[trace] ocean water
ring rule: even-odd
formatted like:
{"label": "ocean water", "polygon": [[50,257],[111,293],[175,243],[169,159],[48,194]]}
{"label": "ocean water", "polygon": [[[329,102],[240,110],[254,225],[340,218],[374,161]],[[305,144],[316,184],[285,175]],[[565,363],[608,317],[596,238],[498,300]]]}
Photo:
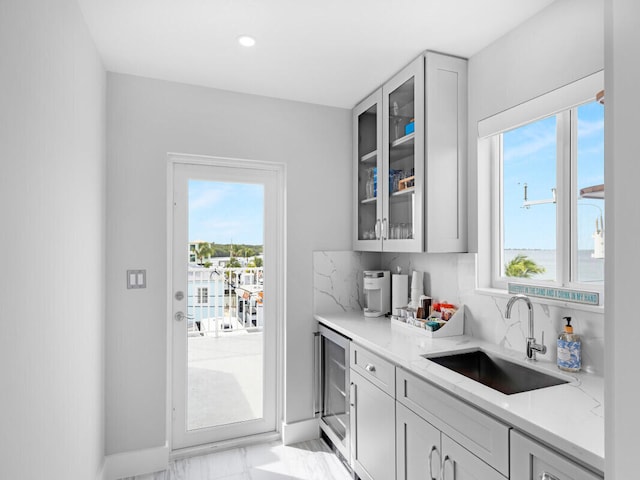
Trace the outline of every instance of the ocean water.
{"label": "ocean water", "polygon": [[[544,250],[526,249],[522,250],[510,249],[505,249],[504,254],[506,264],[517,255],[524,255],[533,260],[539,265],[545,267],[545,273],[531,276],[531,279],[550,280],[555,280],[557,267],[556,262],[556,250]],[[593,283],[595,284],[604,282],[604,259],[596,259],[591,256],[593,250],[578,250],[577,280],[582,283]]]}

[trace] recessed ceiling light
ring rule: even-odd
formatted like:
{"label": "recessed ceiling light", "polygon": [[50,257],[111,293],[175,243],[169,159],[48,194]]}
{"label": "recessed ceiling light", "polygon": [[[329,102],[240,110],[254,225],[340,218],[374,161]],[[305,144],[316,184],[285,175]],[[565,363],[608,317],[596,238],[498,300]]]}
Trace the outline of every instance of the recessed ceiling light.
{"label": "recessed ceiling light", "polygon": [[256,42],[255,38],[252,37],[248,35],[242,35],[238,37],[238,43],[243,46],[246,47],[250,47],[254,46]]}

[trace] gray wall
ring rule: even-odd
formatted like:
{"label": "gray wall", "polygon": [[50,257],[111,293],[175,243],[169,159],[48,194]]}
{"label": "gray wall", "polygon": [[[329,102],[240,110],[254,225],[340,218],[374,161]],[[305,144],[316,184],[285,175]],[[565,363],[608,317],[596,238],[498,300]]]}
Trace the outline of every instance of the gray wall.
{"label": "gray wall", "polygon": [[[478,155],[478,121],[596,72],[604,69],[604,0],[558,0],[536,15],[474,56],[469,61],[469,173],[470,200],[469,207],[469,250],[478,252],[479,285],[486,287],[483,272],[489,272],[491,183],[491,169],[487,159]],[[476,336],[520,350],[525,347],[524,335],[514,336],[501,319],[507,296],[478,295],[475,290],[475,269],[468,269],[463,261],[460,271],[461,298],[470,310],[467,326]],[[536,330],[546,330],[546,339],[553,338],[561,328],[561,316],[573,316],[578,331],[585,337],[585,368],[600,374],[604,373],[604,315],[598,312],[546,306],[535,304]],[[607,251],[608,262],[610,250],[608,246]]]}
{"label": "gray wall", "polygon": [[640,428],[638,409],[640,397],[637,381],[637,359],[640,325],[638,321],[637,290],[640,261],[638,254],[638,238],[640,234],[640,211],[636,197],[640,175],[640,163],[638,159],[638,141],[640,102],[638,87],[640,83],[640,31],[638,23],[640,16],[640,3],[635,0],[607,0],[606,28],[605,113],[606,136],[605,140],[607,196],[606,212],[607,222],[607,259],[605,268],[607,304],[606,356],[607,372],[605,389],[606,415],[606,466],[605,473],[607,480],[624,480],[638,477],[637,439]]}
{"label": "gray wall", "polygon": [[1,233],[0,238],[0,352],[0,461],[2,478],[27,479],[91,479],[100,476],[104,457],[104,345],[105,99],[105,72],[74,0],[3,0],[0,4],[0,196]]}
{"label": "gray wall", "polygon": [[[346,110],[234,93],[118,74],[108,74],[108,141],[107,344],[107,455],[164,445],[166,415],[167,317],[166,174],[167,152],[174,152],[282,162],[287,166],[286,201],[287,208],[286,373],[285,422],[290,423],[310,418],[312,406],[312,257],[313,250],[351,248],[351,137],[350,111]],[[129,268],[143,268],[148,270],[147,290],[125,290],[125,270]]]}
{"label": "gray wall", "polygon": [[478,236],[486,222],[490,190],[488,184],[488,165],[478,165],[477,151],[478,121],[596,72],[604,68],[604,45],[603,0],[557,0],[547,8],[472,57],[469,61],[469,217],[469,251],[477,252],[486,247]]}

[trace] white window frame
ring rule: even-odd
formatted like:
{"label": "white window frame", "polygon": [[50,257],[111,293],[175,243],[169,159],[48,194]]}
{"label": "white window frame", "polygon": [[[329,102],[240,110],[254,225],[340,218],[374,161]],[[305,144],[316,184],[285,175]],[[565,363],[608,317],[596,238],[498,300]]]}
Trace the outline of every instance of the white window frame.
{"label": "white window frame", "polygon": [[[604,82],[603,71],[602,71],[479,122],[478,126],[479,138],[487,138],[490,143],[489,153],[491,157],[491,200],[490,281],[489,287],[499,290],[507,290],[507,283],[550,286],[599,293],[601,306],[603,302],[604,284],[579,283],[571,280],[576,277],[577,243],[577,222],[571,220],[577,218],[577,201],[573,200],[577,193],[577,175],[572,175],[577,169],[577,107],[595,101],[595,93],[603,88]],[[502,205],[503,197],[502,144],[502,133],[551,116],[557,116],[557,154],[556,173],[557,177],[556,230],[556,280],[541,280],[505,277],[502,272],[503,264],[503,230]]]}
{"label": "white window frame", "polygon": [[[209,286],[197,286],[196,289],[196,305],[209,305]],[[205,296],[202,292],[206,292]],[[206,301],[201,301],[204,299]]]}

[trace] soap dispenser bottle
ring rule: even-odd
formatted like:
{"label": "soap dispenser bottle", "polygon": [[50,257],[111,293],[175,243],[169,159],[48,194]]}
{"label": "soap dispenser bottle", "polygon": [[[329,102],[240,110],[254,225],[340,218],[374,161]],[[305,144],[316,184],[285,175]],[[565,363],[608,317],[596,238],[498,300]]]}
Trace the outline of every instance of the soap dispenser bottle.
{"label": "soap dispenser bottle", "polygon": [[581,368],[581,343],[580,336],[573,333],[573,328],[571,325],[571,317],[563,317],[563,319],[566,323],[564,330],[559,336],[557,342],[557,365],[559,369],[571,372],[578,372]]}

